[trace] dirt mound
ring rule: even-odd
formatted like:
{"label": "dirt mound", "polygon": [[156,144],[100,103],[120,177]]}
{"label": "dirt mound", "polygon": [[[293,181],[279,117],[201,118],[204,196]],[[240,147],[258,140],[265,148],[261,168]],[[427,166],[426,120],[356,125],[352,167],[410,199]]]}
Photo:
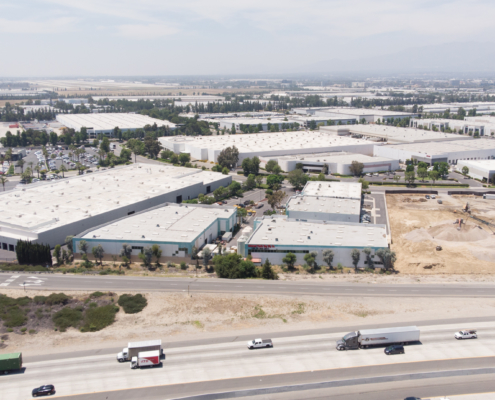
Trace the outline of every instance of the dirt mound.
{"label": "dirt mound", "polygon": [[489,235],[487,232],[475,225],[462,225],[460,230],[456,229],[459,227],[455,224],[442,224],[433,227],[427,230],[428,234],[429,234],[435,239],[447,241],[458,242],[471,242],[478,241],[486,239]]}
{"label": "dirt mound", "polygon": [[416,229],[404,235],[404,238],[410,241],[415,242],[420,242],[429,240],[433,239],[426,229],[422,228],[419,229]]}

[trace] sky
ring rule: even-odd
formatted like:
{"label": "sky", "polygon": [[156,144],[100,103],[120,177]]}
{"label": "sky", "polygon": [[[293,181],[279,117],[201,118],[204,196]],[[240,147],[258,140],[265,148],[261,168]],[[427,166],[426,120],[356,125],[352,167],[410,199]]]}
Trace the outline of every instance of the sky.
{"label": "sky", "polygon": [[495,2],[491,0],[437,0],[433,1],[407,0],[133,0],[1,0],[0,5],[0,77],[191,75],[278,73],[300,72],[314,63],[359,59],[387,54],[414,47],[448,43],[483,42],[495,37]]}

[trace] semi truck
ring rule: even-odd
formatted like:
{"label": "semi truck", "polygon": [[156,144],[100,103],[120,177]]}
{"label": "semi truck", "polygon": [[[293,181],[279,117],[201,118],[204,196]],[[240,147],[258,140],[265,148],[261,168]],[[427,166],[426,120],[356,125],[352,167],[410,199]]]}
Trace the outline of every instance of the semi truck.
{"label": "semi truck", "polygon": [[0,373],[7,374],[12,371],[20,370],[22,367],[22,353],[11,353],[7,354],[0,354]]}
{"label": "semi truck", "polygon": [[163,352],[161,340],[152,340],[148,341],[134,342],[129,342],[128,347],[123,349],[122,352],[117,353],[117,360],[120,362],[131,361],[133,357],[137,357],[141,352],[146,352],[156,350],[160,351],[160,356],[163,355]]}
{"label": "semi truck", "polygon": [[420,330],[415,326],[411,326],[407,327],[387,328],[363,330],[355,332],[351,332],[347,334],[340,340],[336,341],[336,346],[337,350],[347,350],[372,347],[381,345],[402,344],[402,345],[420,341]]}
{"label": "semi truck", "polygon": [[161,365],[161,350],[155,350],[151,351],[140,352],[137,356],[132,357],[130,367],[132,369],[147,367],[152,367]]}

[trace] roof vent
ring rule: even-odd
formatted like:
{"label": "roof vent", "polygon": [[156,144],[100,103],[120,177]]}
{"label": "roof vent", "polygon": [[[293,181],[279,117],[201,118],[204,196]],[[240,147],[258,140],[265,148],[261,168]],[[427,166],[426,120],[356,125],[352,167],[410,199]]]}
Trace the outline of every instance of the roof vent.
{"label": "roof vent", "polygon": [[143,236],[142,234],[142,238],[145,238],[144,234]]}
{"label": "roof vent", "polygon": [[160,225],[158,224],[155,226],[160,227]]}
{"label": "roof vent", "polygon": [[306,238],[311,239],[311,237],[309,236]]}

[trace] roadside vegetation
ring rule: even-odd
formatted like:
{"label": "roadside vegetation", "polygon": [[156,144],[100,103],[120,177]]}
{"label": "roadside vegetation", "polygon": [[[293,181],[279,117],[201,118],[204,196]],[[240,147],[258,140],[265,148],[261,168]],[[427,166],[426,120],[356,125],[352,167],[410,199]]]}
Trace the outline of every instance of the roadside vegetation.
{"label": "roadside vegetation", "polygon": [[43,330],[51,330],[63,332],[70,328],[74,328],[84,332],[93,332],[101,330],[113,324],[121,305],[125,313],[139,313],[147,306],[147,300],[142,294],[118,296],[111,292],[95,292],[84,296],[69,296],[63,293],[53,293],[47,296],[41,296],[13,298],[6,295],[0,295],[0,320],[4,323],[0,327],[0,333],[13,332],[24,334],[28,331],[33,334]]}

